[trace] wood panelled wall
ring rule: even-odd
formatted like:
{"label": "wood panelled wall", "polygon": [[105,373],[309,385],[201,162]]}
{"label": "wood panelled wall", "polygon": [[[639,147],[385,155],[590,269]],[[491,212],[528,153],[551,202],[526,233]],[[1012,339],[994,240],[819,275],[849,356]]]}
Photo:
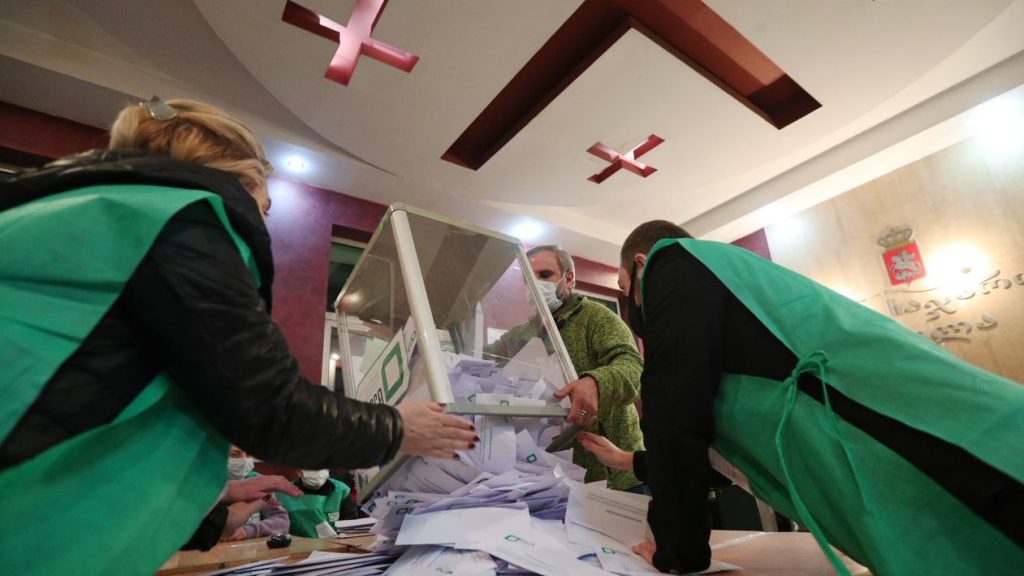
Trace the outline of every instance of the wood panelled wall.
{"label": "wood panelled wall", "polygon": [[[965,360],[1019,382],[1024,382],[1024,139],[998,146],[978,136],[949,147],[769,227],[766,232],[774,261],[806,275],[898,321]],[[925,277],[897,287],[890,284],[881,256],[884,250],[876,241],[888,226],[913,226],[927,273]]]}

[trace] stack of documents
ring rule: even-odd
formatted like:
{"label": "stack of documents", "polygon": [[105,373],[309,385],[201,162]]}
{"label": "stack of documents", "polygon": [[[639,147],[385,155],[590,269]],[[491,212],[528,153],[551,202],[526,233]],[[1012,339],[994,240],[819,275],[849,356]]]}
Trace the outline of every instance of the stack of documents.
{"label": "stack of documents", "polygon": [[373,526],[376,522],[374,518],[360,518],[362,519],[340,520],[335,522],[335,530],[339,537],[349,537],[366,535],[370,534]]}

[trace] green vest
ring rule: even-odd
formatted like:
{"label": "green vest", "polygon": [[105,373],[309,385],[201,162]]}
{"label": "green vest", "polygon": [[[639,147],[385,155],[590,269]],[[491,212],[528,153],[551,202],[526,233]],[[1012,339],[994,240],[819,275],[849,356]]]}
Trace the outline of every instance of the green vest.
{"label": "green vest", "polygon": [[[848,574],[828,546],[829,542],[879,575],[948,574],[1017,574],[1024,565],[1024,550],[901,456],[833,413],[828,400],[828,386],[872,410],[959,447],[1019,482],[1024,481],[1024,387],[967,363],[899,324],[808,279],[745,250],[724,244],[688,239],[668,239],[653,246],[648,259],[663,247],[677,243],[699,259],[799,359],[793,374],[782,382],[744,375],[724,374],[715,406],[716,438],[713,447],[747,476],[755,495],[811,530],[838,573]],[[796,377],[809,371],[826,383],[824,404],[797,392]]]}
{"label": "green vest", "polygon": [[[0,543],[0,564],[6,574],[151,574],[189,538],[225,487],[228,444],[165,374],[160,374],[111,422],[69,439],[22,463],[0,472],[0,508],[5,526]],[[187,205],[206,200],[216,212],[258,281],[251,251],[230,227],[220,198],[211,192],[143,185],[100,185],[56,194],[0,212],[0,369],[0,438],[6,438],[60,366],[73,354],[112,305],[168,220]]]}
{"label": "green vest", "polygon": [[343,500],[349,496],[350,489],[347,485],[333,478],[327,479],[334,486],[334,490],[328,495],[308,494],[296,498],[279,492],[276,496],[284,508],[288,511],[290,522],[289,532],[293,535],[312,538],[320,537],[316,531],[316,526],[326,521],[333,530],[336,523],[340,516],[340,507]]}

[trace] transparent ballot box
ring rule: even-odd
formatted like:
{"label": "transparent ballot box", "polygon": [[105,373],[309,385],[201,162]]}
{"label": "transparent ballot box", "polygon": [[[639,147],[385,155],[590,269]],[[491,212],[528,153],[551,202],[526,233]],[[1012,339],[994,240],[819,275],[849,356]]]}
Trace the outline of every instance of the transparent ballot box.
{"label": "transparent ballot box", "polygon": [[[517,239],[397,203],[388,210],[334,304],[338,327],[344,392],[349,397],[364,401],[394,405],[410,400],[430,400],[445,404],[447,412],[468,418],[499,417],[515,423],[518,429],[527,430],[541,449],[563,441],[568,402],[555,400],[552,393],[577,378],[549,309],[538,291],[525,251]],[[371,498],[407,462],[401,458],[363,476],[362,499]]]}

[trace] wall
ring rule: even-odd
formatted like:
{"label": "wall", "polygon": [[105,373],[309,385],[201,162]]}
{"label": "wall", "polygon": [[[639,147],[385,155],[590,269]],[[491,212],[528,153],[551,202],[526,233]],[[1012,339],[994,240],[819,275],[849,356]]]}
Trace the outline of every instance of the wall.
{"label": "wall", "polygon": [[[1017,133],[1017,145],[997,147],[987,140],[973,138],[938,152],[819,205],[767,229],[767,238],[775,261],[812,278],[900,322],[966,360],[1017,381],[1024,382],[1024,268],[1024,144]],[[907,224],[914,228],[927,275],[909,285],[891,286],[881,258],[884,249],[875,242],[887,227]]]}
{"label": "wall", "polygon": [[79,123],[34,111],[6,103],[0,101],[0,160],[22,166],[37,166],[48,160],[95,148],[106,148],[108,141],[108,130]]}
{"label": "wall", "polygon": [[274,304],[272,315],[284,334],[305,378],[318,383],[321,378],[324,330],[324,303],[327,299],[328,267],[332,234],[366,242],[385,212],[386,206],[317,187],[274,177],[269,184],[273,203],[267,223],[271,236],[275,263]]}

